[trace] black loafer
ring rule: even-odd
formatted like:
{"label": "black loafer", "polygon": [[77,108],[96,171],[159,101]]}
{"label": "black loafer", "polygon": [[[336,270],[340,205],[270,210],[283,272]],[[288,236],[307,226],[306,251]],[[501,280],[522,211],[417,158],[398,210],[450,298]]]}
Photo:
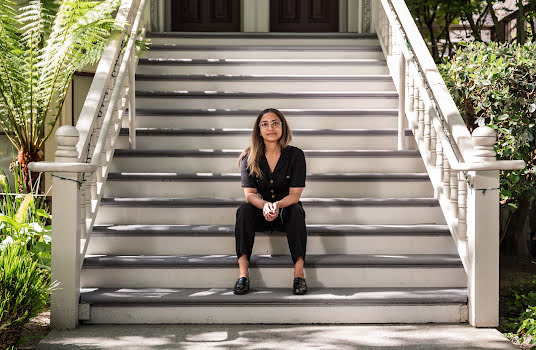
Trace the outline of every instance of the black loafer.
{"label": "black loafer", "polygon": [[307,287],[305,279],[300,277],[295,277],[293,283],[293,294],[299,295],[303,295],[307,293]]}
{"label": "black loafer", "polygon": [[249,292],[249,279],[245,277],[239,277],[233,289],[234,294],[241,295],[245,294]]}

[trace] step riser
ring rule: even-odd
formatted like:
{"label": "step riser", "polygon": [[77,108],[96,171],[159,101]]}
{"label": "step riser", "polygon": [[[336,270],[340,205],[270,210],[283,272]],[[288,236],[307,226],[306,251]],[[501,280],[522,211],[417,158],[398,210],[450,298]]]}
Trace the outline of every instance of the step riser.
{"label": "step riser", "polygon": [[[186,198],[215,198],[220,197],[239,198],[245,194],[239,181],[128,181],[114,180],[107,182],[104,192],[104,197],[155,197]],[[364,181],[348,182],[326,181],[311,181],[307,182],[306,187],[303,192],[303,197],[350,197],[357,198],[361,197],[376,198],[418,198],[433,197],[433,189],[430,181]]]}
{"label": "step riser", "polygon": [[137,108],[186,109],[205,109],[209,108],[222,109],[259,109],[259,111],[265,108],[272,107],[280,109],[289,108],[319,108],[317,109],[329,108],[334,109],[339,108],[343,109],[348,108],[378,109],[385,108],[393,109],[398,107],[398,98],[372,97],[347,97],[335,98],[313,97],[309,98],[293,97],[281,98],[277,97],[255,98],[238,97],[222,98],[211,96],[205,98],[191,97],[158,97],[136,96]]}
{"label": "step riser", "polygon": [[385,59],[382,50],[351,50],[347,51],[331,50],[294,50],[290,51],[282,50],[215,50],[211,51],[197,50],[165,50],[151,49],[144,53],[144,58],[168,58],[211,59],[280,59]]}
{"label": "step riser", "polygon": [[[142,128],[175,128],[194,129],[205,128],[208,126],[215,128],[252,128],[257,115],[253,114],[249,116],[174,116],[144,115],[136,115],[136,126]],[[325,116],[285,116],[290,126],[297,129],[320,129],[339,128],[337,129],[352,128],[363,129],[370,128],[372,124],[376,129],[390,129],[397,128],[397,118],[394,116],[372,116],[368,117],[362,116],[344,117],[330,116],[328,111]],[[124,118],[123,127],[128,127],[128,118]]]}
{"label": "step riser", "polygon": [[[113,160],[110,170],[112,172],[139,172],[143,173],[150,172],[209,173],[235,173],[239,171],[238,166],[238,157],[205,157],[201,158],[189,157],[152,157],[116,156]],[[392,172],[396,173],[411,172],[424,172],[426,171],[421,157],[394,157],[376,158],[372,157],[360,158],[307,158],[307,171],[310,173],[333,173],[356,172]]]}
{"label": "step riser", "polygon": [[324,74],[328,75],[339,74],[373,74],[377,74],[384,75],[390,73],[385,65],[373,64],[358,64],[352,65],[346,64],[336,65],[336,62],[332,65],[324,64],[305,64],[301,65],[295,64],[286,65],[282,64],[268,64],[217,65],[213,64],[201,65],[169,65],[165,64],[161,65],[153,63],[149,64],[142,64],[138,66],[137,73],[148,74],[231,74],[235,75],[256,74]]}
{"label": "step riser", "polygon": [[[190,207],[180,208],[156,207],[130,207],[100,206],[95,224],[159,224],[163,225],[174,224],[201,225],[235,225],[236,208],[232,207],[220,208],[207,207],[201,208]],[[307,224],[441,224],[445,222],[440,207],[309,207],[305,206]]]}
{"label": "step riser", "polygon": [[[136,141],[137,149],[142,150],[192,149],[245,149],[251,142],[251,136],[247,134],[227,136],[182,136],[172,135],[146,136],[139,134]],[[292,143],[298,148],[310,150],[353,150],[357,149],[366,150],[385,150],[397,148],[397,135],[371,135],[332,135],[322,136],[316,135],[293,135]],[[129,145],[128,136],[125,135],[120,137],[116,148],[128,149]],[[407,149],[417,149],[414,136],[406,136],[406,141]]]}
{"label": "step riser", "polygon": [[366,81],[313,81],[283,81],[267,81],[252,79],[248,81],[235,81],[231,82],[223,81],[202,81],[180,80],[136,80],[136,88],[140,90],[168,90],[173,91],[177,90],[198,91],[226,91],[271,92],[322,91],[394,91],[395,87],[392,81],[376,81],[372,80]]}
{"label": "step riser", "polygon": [[[221,254],[232,255],[236,253],[234,234],[227,236],[180,236],[176,237],[158,236],[114,236],[96,235],[92,236],[88,250],[88,254],[95,255],[172,255],[201,254],[214,255]],[[307,242],[307,254],[458,254],[451,236],[314,236],[309,235]],[[256,234],[253,255],[289,254],[287,239],[283,236],[269,236]]]}
{"label": "step riser", "polygon": [[181,38],[167,37],[163,38],[151,37],[151,44],[156,45],[237,45],[238,42],[241,45],[267,45],[282,46],[309,45],[327,46],[334,45],[371,46],[376,46],[380,45],[378,39],[370,38],[249,38],[245,37],[223,38],[218,37],[210,38]]}
{"label": "step riser", "polygon": [[452,304],[454,305],[362,305],[358,306],[352,305],[335,306],[331,305],[298,306],[282,305],[256,306],[231,306],[227,307],[215,306],[111,306],[91,306],[90,311],[90,321],[83,321],[89,324],[165,324],[241,324],[246,323],[273,324],[307,324],[330,323],[334,324],[371,323],[458,323],[467,321],[467,305]]}
{"label": "step riser", "polygon": [[[466,275],[463,267],[365,267],[319,267],[305,268],[308,287],[312,288],[331,287],[329,288],[402,287],[466,287]],[[155,286],[162,288],[231,288],[237,277],[239,265],[235,267],[213,268],[184,268],[178,267],[162,268],[84,268],[81,272],[81,288],[151,288]],[[291,288],[293,268],[289,267],[256,268],[250,267],[251,288]]]}

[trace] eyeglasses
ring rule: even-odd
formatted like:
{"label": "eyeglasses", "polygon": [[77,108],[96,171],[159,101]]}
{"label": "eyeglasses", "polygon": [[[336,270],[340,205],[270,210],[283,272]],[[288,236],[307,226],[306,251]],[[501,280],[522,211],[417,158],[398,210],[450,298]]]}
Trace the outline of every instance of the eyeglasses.
{"label": "eyeglasses", "polygon": [[264,121],[265,122],[261,122],[259,125],[261,128],[266,129],[270,126],[275,129],[281,127],[282,123],[279,121],[274,121],[270,122]]}

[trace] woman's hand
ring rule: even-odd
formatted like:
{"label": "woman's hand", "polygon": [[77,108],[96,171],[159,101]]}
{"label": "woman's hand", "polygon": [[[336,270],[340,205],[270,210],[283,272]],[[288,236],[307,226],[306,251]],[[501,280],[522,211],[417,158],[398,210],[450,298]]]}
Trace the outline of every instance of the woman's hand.
{"label": "woman's hand", "polygon": [[278,217],[279,213],[279,203],[277,202],[274,203],[266,202],[263,209],[263,214],[266,220],[270,222],[274,220]]}

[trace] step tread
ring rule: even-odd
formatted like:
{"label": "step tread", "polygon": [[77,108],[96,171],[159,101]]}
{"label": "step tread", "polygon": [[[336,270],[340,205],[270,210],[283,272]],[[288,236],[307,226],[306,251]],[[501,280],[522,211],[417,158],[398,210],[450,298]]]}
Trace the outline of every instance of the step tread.
{"label": "step tread", "polygon": [[[218,128],[196,129],[172,128],[135,128],[136,136],[222,136],[250,135],[252,131],[251,128]],[[395,136],[399,133],[397,129],[348,129],[292,129],[292,133],[295,135],[310,135],[321,136],[326,135],[349,136],[387,135]],[[120,135],[124,136],[129,134],[129,128],[121,128]],[[413,135],[411,129],[406,129],[405,134],[409,136]]]}
{"label": "step tread", "polygon": [[154,51],[163,50],[186,51],[208,51],[212,52],[217,51],[226,51],[230,50],[245,51],[257,51],[268,50],[272,51],[276,50],[293,51],[301,51],[305,50],[318,51],[373,51],[382,52],[381,45],[358,45],[354,44],[340,45],[325,45],[321,44],[315,45],[302,45],[288,44],[284,45],[270,44],[266,45],[258,44],[239,44],[217,45],[209,45],[201,44],[197,45],[185,44],[179,44],[171,43],[169,44],[148,44],[150,50]]}
{"label": "step tread", "polygon": [[279,38],[283,39],[292,38],[299,38],[303,39],[308,38],[316,38],[320,39],[331,38],[370,39],[370,38],[374,39],[378,36],[374,33],[315,33],[275,32],[149,32],[145,35],[149,38],[215,38],[219,39],[228,38]]}
{"label": "step tread", "polygon": [[392,82],[392,77],[389,75],[333,75],[292,75],[288,74],[282,75],[256,75],[252,74],[244,75],[220,74],[150,74],[136,73],[136,80],[190,80],[213,81],[247,81],[251,80],[258,81],[316,81],[314,80],[323,81],[387,81]]}
{"label": "step tread", "polygon": [[[240,173],[186,173],[182,174],[178,173],[150,173],[128,172],[122,172],[120,173],[109,173],[107,180],[129,181],[145,180],[162,181],[184,181],[188,180],[201,181],[239,181],[240,177]],[[409,181],[421,181],[425,182],[429,181],[429,177],[428,173],[332,173],[320,173],[318,174],[308,174],[306,178],[313,181],[400,181],[404,180]]]}
{"label": "step tread", "polygon": [[266,304],[270,305],[285,304],[344,304],[381,305],[404,304],[467,304],[467,288],[309,288],[307,295],[299,296],[291,294],[289,288],[252,288],[247,295],[234,295],[231,288],[188,288],[184,289],[168,288],[142,288],[138,289],[122,288],[82,288],[80,292],[81,302],[91,304],[182,304],[193,305],[206,304],[229,305]]}
{"label": "step tread", "polygon": [[213,58],[201,59],[179,58],[154,57],[152,58],[140,58],[138,63],[142,65],[156,64],[175,65],[318,65],[331,65],[335,64],[340,65],[376,65],[385,66],[387,65],[386,60],[382,59],[307,59],[275,58],[266,58],[262,59],[246,58],[243,59],[239,58]]}
{"label": "step tread", "polygon": [[186,90],[182,91],[150,90],[136,90],[136,96],[143,97],[172,97],[176,98],[181,97],[206,97],[229,98],[302,98],[327,98],[350,97],[383,98],[398,98],[398,93],[394,91],[313,91],[305,92],[301,91],[287,92],[258,92],[236,91],[190,91]]}
{"label": "step tread", "polygon": [[[324,254],[320,255],[307,255],[305,267],[410,267],[414,266],[421,267],[463,267],[462,262],[457,254],[416,254],[400,255],[396,254],[382,255],[360,254]],[[179,267],[190,268],[194,267],[217,268],[225,268],[238,266],[236,255],[106,255],[86,256],[83,266],[89,268],[95,268],[114,267],[118,268],[169,267]],[[251,255],[249,267],[292,267],[293,263],[290,255]]]}
{"label": "step tread", "polygon": [[[103,197],[100,203],[101,206],[138,207],[233,207],[237,207],[245,202],[243,198],[184,198],[140,197],[136,198],[122,197]],[[438,199],[432,198],[302,198],[300,201],[307,207],[357,206],[408,207],[435,207],[439,206]]]}
{"label": "step tread", "polygon": [[[259,110],[239,109],[167,109],[145,108],[139,108],[136,111],[136,115],[181,116],[224,116],[228,115],[250,117],[258,115]],[[398,109],[279,109],[284,115],[291,116],[302,116],[319,115],[328,117],[333,115],[347,117],[355,117],[364,116],[368,117],[374,115],[386,115],[396,117],[398,114]]]}
{"label": "step tread", "polygon": [[[225,236],[234,235],[234,225],[98,225],[94,227],[92,235],[117,236]],[[307,225],[307,232],[308,236],[360,236],[379,235],[386,236],[407,235],[416,236],[441,235],[450,236],[450,232],[447,225],[429,225],[418,224],[414,225]],[[257,232],[256,235],[286,236],[286,233],[277,231],[267,232]]]}
{"label": "step tread", "polygon": [[[161,150],[115,149],[114,157],[120,156],[165,157],[228,157],[235,158],[239,156],[243,150],[211,149],[185,150]],[[383,157],[420,157],[419,150],[303,150],[306,157],[327,157],[331,158],[338,157],[372,157],[376,158]]]}

